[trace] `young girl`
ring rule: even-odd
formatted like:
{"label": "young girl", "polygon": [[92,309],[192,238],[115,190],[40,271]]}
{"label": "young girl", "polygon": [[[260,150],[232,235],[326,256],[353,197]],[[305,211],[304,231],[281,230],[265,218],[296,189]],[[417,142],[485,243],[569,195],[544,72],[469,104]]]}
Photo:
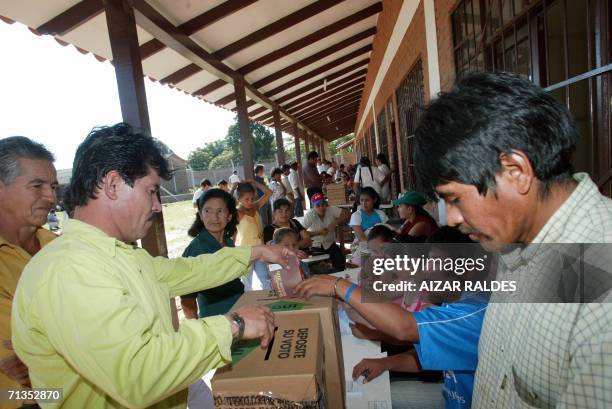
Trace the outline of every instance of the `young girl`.
{"label": "young girl", "polygon": [[[227,192],[220,189],[210,189],[197,200],[198,213],[188,233],[193,239],[183,253],[183,257],[194,257],[204,254],[214,253],[224,247],[235,247],[232,238],[236,232],[236,226],[238,222],[238,216],[235,199]],[[218,287],[205,290],[192,294],[181,296],[181,302],[186,319],[226,314],[244,291],[244,286],[238,278]]]}
{"label": "young girl", "polygon": [[[238,202],[238,221],[236,241],[236,246],[252,246],[264,244],[263,239],[263,226],[258,210],[267,204],[272,192],[268,187],[258,182],[251,180],[236,184]],[[262,190],[265,194],[256,200],[256,189]]]}
{"label": "young girl", "polygon": [[[267,205],[272,192],[269,188],[258,182],[252,180],[248,180],[238,184],[236,189],[239,205],[237,210],[239,223],[237,227],[236,246],[250,246],[263,245],[263,226],[259,211],[263,206]],[[253,271],[245,278],[244,283],[246,290],[270,289],[270,285],[267,265],[262,262],[256,261],[253,266]],[[257,188],[265,193],[258,199],[256,199]]]}
{"label": "young girl", "polygon": [[356,241],[366,241],[367,230],[378,224],[387,222],[388,218],[384,212],[378,209],[380,202],[380,197],[373,187],[366,187],[361,190],[359,197],[360,206],[357,209],[352,215],[349,223],[355,233]]}

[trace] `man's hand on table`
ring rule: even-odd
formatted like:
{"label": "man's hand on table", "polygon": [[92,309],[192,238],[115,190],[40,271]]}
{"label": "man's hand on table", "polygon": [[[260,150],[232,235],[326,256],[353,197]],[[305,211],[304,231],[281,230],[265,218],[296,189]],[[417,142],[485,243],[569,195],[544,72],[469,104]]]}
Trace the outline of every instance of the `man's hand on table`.
{"label": "man's hand on table", "polygon": [[353,380],[357,380],[362,374],[364,377],[363,383],[366,383],[374,379],[379,376],[388,369],[385,364],[384,359],[363,359],[354,367],[352,375]]}

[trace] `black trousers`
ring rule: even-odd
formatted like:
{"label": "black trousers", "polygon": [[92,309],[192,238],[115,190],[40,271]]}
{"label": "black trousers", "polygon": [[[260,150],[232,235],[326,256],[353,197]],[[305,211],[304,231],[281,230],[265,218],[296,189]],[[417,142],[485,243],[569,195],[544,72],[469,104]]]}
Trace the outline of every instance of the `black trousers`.
{"label": "black trousers", "polygon": [[346,258],[338,244],[334,243],[327,249],[324,251],[330,256],[330,260],[337,273],[346,269]]}

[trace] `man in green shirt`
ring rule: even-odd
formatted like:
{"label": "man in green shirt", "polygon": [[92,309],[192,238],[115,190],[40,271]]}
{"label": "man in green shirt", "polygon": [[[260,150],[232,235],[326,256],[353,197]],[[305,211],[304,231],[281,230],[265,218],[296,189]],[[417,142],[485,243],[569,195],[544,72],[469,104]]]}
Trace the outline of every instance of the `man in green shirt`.
{"label": "man in green shirt", "polygon": [[62,236],[40,251],[25,268],[14,296],[12,323],[14,349],[29,369],[32,386],[36,388],[63,388],[63,397],[60,406],[82,408],[150,407],[177,408],[186,406],[188,386],[212,369],[223,366],[231,361],[230,348],[233,340],[261,338],[262,347],[266,347],[273,335],[274,319],[270,309],[250,306],[238,311],[239,316],[215,316],[200,320],[187,320],[175,333],[170,318],[169,298],[217,286],[248,272],[250,263],[256,260],[285,264],[290,250],[280,247],[226,248],[216,253],[193,258],[168,259],[152,256],[131,244],[145,236],[161,206],[158,197],[160,178],[168,179],[170,175],[167,164],[150,136],[139,133],[126,124],[94,129],[77,150],[66,201],[74,211],[74,220],[67,222]]}

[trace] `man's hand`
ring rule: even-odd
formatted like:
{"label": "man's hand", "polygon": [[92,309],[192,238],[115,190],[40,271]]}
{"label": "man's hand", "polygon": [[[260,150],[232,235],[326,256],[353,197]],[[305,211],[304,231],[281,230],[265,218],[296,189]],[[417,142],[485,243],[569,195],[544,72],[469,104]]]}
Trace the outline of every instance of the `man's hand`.
{"label": "man's hand", "polygon": [[[250,305],[237,309],[235,312],[242,317],[245,323],[245,329],[242,339],[248,340],[261,338],[261,348],[267,348],[274,335],[274,330],[275,326],[274,321],[274,315],[269,307],[257,305]],[[233,328],[232,331],[237,330],[237,328]]]}
{"label": "man's hand", "polygon": [[[294,295],[299,298],[309,299],[311,297],[316,295],[334,297],[334,287],[337,278],[333,276],[323,275],[315,275],[315,276],[303,281],[298,284],[294,290]],[[340,280],[337,287],[340,291],[340,285],[343,280]]]}
{"label": "man's hand", "polygon": [[288,267],[289,261],[290,256],[297,256],[292,250],[285,246],[279,245],[272,245],[268,246],[263,245],[252,247],[251,261],[255,261],[257,260],[269,263],[278,264],[285,268]]}
{"label": "man's hand", "polygon": [[353,380],[357,380],[363,374],[365,378],[364,383],[366,383],[374,379],[380,375],[386,370],[388,369],[385,365],[383,359],[363,359],[354,367],[352,376]]}
{"label": "man's hand", "polygon": [[[31,387],[29,376],[28,369],[18,357],[15,353],[13,353],[0,361],[0,372],[1,372],[11,379],[19,383],[22,387],[29,388]],[[2,346],[6,349],[13,350],[11,341],[2,341]]]}

